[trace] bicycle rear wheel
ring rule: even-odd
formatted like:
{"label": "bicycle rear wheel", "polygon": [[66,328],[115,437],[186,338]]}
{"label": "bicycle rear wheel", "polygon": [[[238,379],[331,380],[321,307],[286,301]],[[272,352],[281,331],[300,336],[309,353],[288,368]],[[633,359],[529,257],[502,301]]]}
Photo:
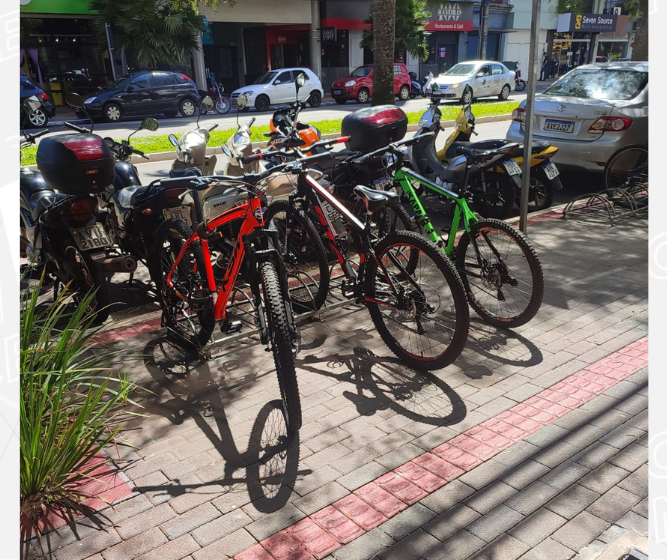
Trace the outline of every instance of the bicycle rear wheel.
{"label": "bicycle rear wheel", "polygon": [[544,281],[542,268],[536,253],[523,233],[501,220],[489,219],[477,222],[470,227],[470,231],[463,234],[456,250],[456,261],[470,304],[480,317],[490,324],[502,328],[513,328],[525,324],[535,316],[541,305],[544,293]]}
{"label": "bicycle rear wheel", "polygon": [[206,266],[201,245],[198,241],[189,245],[177,267],[173,271],[171,279],[172,286],[167,286],[167,278],[183,246],[192,235],[192,231],[184,222],[177,220],[166,220],[157,229],[153,250],[152,276],[155,281],[167,326],[189,343],[200,346],[208,342],[215,326],[215,319],[210,295],[206,286]]}
{"label": "bicycle rear wheel", "polygon": [[[469,312],[462,283],[452,264],[435,244],[414,232],[393,232],[386,235],[376,246],[376,256],[386,270],[387,276],[374,259],[369,259],[364,282],[365,294],[370,300],[367,304],[372,319],[382,339],[395,354],[412,367],[419,369],[436,369],[451,364],[460,354],[466,342],[469,326]],[[412,267],[411,261],[416,258],[416,266]]]}
{"label": "bicycle rear wheel", "polygon": [[281,294],[278,274],[273,263],[269,261],[260,264],[259,270],[263,295],[263,299],[267,322],[267,328],[274,359],[288,432],[297,432],[302,424],[302,417],[293,348],[294,344],[290,332],[286,306]]}
{"label": "bicycle rear wheel", "polygon": [[[606,189],[621,189],[626,190],[635,197],[638,207],[645,207],[648,203],[648,148],[643,145],[628,145],[615,152],[606,163],[603,175]],[[628,207],[629,203],[620,196],[613,198],[615,202],[623,207]]]}
{"label": "bicycle rear wheel", "polygon": [[288,239],[286,234],[287,216],[290,204],[285,200],[280,200],[271,203],[266,211],[265,222],[278,231],[280,243],[280,250],[287,269],[288,275],[298,276],[298,287],[290,287],[290,297],[297,310],[319,309],[325,302],[329,290],[330,274],[326,251],[320,235],[309,217],[299,208],[294,208],[292,225]]}

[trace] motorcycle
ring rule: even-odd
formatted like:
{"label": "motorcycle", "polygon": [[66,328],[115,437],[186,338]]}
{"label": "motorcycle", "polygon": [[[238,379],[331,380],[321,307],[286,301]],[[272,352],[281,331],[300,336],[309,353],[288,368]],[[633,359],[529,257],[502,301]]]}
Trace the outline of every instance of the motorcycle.
{"label": "motorcycle", "polygon": [[[512,166],[512,174],[509,180],[506,165],[500,165],[484,169],[481,174],[471,181],[470,190],[474,207],[483,217],[504,218],[508,216],[514,205],[520,206],[521,181],[520,176],[523,165],[523,145],[511,157],[517,167]],[[557,152],[558,148],[545,141],[533,141],[531,150],[530,173],[529,210],[534,211],[548,208],[553,202],[554,191],[562,190],[558,169],[551,159]],[[475,134],[475,117],[471,109],[471,102],[462,107],[455,121],[454,129],[445,142],[444,147],[437,152],[438,158],[446,164],[456,156],[456,147],[465,145],[470,148],[483,150],[497,148],[510,142],[503,139],[488,140],[479,142],[470,142],[471,135]],[[419,123],[424,132],[443,130],[440,121],[441,115],[438,98],[432,98],[429,107],[421,117]]]}
{"label": "motorcycle", "polygon": [[521,71],[518,67],[519,63],[517,61],[517,66],[515,72],[515,91],[519,92],[525,90],[527,84],[526,81],[521,78]]}
{"label": "motorcycle", "polygon": [[225,158],[220,174],[230,176],[239,176],[245,173],[255,173],[261,170],[259,160],[245,165],[241,163],[241,159],[250,155],[253,153],[253,145],[250,130],[255,121],[254,117],[246,124],[242,126],[239,124],[238,117],[239,112],[247,105],[247,97],[242,93],[237,99],[237,129],[235,132],[222,147]]}
{"label": "motorcycle", "polygon": [[[94,292],[89,309],[95,316],[94,323],[101,324],[108,318],[110,298],[106,275],[115,271],[121,264],[118,259],[107,258],[105,248],[112,244],[102,226],[96,219],[97,201],[95,195],[111,182],[113,175],[113,156],[99,135],[88,133],[84,135],[63,134],[45,139],[39,143],[36,156],[39,173],[22,168],[20,176],[20,207],[22,256],[29,259],[31,269],[44,272],[54,279],[54,295],[60,288],[70,291],[75,301],[80,301],[89,293]],[[24,134],[21,148],[35,144],[37,138],[49,132],[44,130],[33,134]],[[39,107],[39,100],[34,96],[23,101],[25,114],[29,115]],[[71,123],[65,123],[65,127],[72,128]]]}
{"label": "motorcycle", "polygon": [[[199,117],[197,118],[196,129],[184,133],[179,140],[173,133],[167,137],[176,150],[176,157],[173,162],[170,172],[170,177],[181,177],[190,174],[214,175],[217,158],[214,154],[207,156],[206,149],[210,134],[219,124],[215,124],[207,129],[199,126]],[[213,108],[213,103],[210,97],[206,96],[202,101],[200,113]],[[199,170],[198,174],[195,170]]]}
{"label": "motorcycle", "polygon": [[429,72],[426,78],[424,78],[420,81],[419,81],[416,73],[412,71],[408,73],[411,79],[411,87],[410,98],[413,99],[418,96],[427,97],[427,88],[430,88],[430,83],[434,78],[432,72]]}
{"label": "motorcycle", "polygon": [[230,111],[231,107],[231,103],[229,95],[223,95],[224,87],[219,82],[215,82],[213,86],[209,90],[209,95],[212,99],[214,103],[214,109],[217,114],[226,114]]}

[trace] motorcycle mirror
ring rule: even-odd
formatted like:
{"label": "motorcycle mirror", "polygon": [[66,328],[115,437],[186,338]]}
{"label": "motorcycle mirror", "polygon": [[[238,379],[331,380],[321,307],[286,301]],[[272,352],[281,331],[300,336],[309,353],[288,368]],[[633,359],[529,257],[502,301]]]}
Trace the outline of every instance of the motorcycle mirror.
{"label": "motorcycle mirror", "polygon": [[244,94],[240,94],[237,99],[237,107],[239,110],[243,110],[247,105],[248,101],[247,96]]}
{"label": "motorcycle mirror", "polygon": [[204,111],[208,111],[213,109],[214,108],[214,104],[210,96],[206,96],[202,99],[201,106],[201,110]]}
{"label": "motorcycle mirror", "polygon": [[66,103],[71,107],[84,109],[84,104],[82,96],[76,93],[68,93],[66,97]]}
{"label": "motorcycle mirror", "polygon": [[148,117],[141,122],[140,129],[144,129],[152,131],[157,131],[159,127],[159,123],[156,119]]}
{"label": "motorcycle mirror", "polygon": [[111,147],[114,145],[114,141],[113,139],[109,137],[105,137],[103,140],[106,145],[110,147]]}
{"label": "motorcycle mirror", "polygon": [[26,115],[30,115],[36,111],[41,107],[41,103],[37,96],[33,95],[23,100],[23,108]]}
{"label": "motorcycle mirror", "polygon": [[435,82],[431,84],[431,87],[432,93],[436,93],[438,91],[439,87],[437,83],[438,82]]}
{"label": "motorcycle mirror", "polygon": [[296,85],[297,99],[298,97],[298,93],[301,88],[305,85],[306,77],[305,73],[301,72],[296,79]]}
{"label": "motorcycle mirror", "polygon": [[178,140],[175,136],[174,134],[169,134],[168,138],[170,142],[174,147],[178,147]]}
{"label": "motorcycle mirror", "polygon": [[226,156],[230,158],[232,158],[232,156],[231,152],[229,148],[226,144],[222,144],[221,147],[221,149]]}

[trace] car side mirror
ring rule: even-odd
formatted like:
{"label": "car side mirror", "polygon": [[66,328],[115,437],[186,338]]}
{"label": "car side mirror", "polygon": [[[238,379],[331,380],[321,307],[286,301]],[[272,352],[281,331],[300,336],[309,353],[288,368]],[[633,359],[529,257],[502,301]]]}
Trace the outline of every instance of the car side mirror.
{"label": "car side mirror", "polygon": [[66,102],[70,107],[79,108],[83,108],[84,104],[82,96],[76,93],[68,93],[66,97]]}
{"label": "car side mirror", "polygon": [[26,115],[30,115],[36,111],[41,107],[41,103],[37,96],[33,95],[25,99],[23,103],[23,108]]}
{"label": "car side mirror", "polygon": [[156,119],[148,117],[141,122],[140,129],[144,129],[152,131],[157,131],[159,127],[159,123]]}
{"label": "car side mirror", "polygon": [[169,134],[168,139],[170,142],[174,147],[178,147],[178,140],[175,136],[174,134]]}

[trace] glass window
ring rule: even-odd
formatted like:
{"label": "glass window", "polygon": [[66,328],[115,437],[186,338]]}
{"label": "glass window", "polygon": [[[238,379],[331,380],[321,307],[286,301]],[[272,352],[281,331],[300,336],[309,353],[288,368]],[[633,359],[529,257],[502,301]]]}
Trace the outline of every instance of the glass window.
{"label": "glass window", "polygon": [[280,73],[276,80],[278,83],[278,81],[282,84],[287,83],[291,83],[295,81],[292,77],[292,73],[289,71],[284,72]]}
{"label": "glass window", "polygon": [[270,83],[277,74],[277,72],[265,72],[265,73],[260,76],[260,77],[256,79],[254,83],[262,85]]}
{"label": "glass window", "polygon": [[492,75],[500,75],[504,73],[504,71],[501,65],[497,64],[492,64],[491,67],[491,71]]}
{"label": "glass window", "polygon": [[153,85],[156,87],[169,86],[174,85],[174,80],[171,74],[166,72],[154,72],[152,75]]}
{"label": "glass window", "polygon": [[648,81],[648,73],[630,70],[598,69],[575,69],[548,88],[543,95],[553,95],[605,100],[629,100],[637,96],[644,88]]}
{"label": "glass window", "polygon": [[142,73],[135,76],[131,79],[131,84],[136,87],[141,88],[147,88],[151,87],[151,77],[149,73]]}
{"label": "glass window", "polygon": [[372,72],[373,68],[372,66],[364,66],[356,69],[349,75],[352,77],[366,77]]}
{"label": "glass window", "polygon": [[486,66],[483,66],[479,69],[478,74],[481,74],[482,76],[486,76],[490,75],[490,69],[488,65],[484,65]]}
{"label": "glass window", "polygon": [[455,65],[446,72],[445,71],[445,75],[454,76],[466,76],[470,75],[474,72],[475,66],[474,64],[467,64],[461,63]]}
{"label": "glass window", "polygon": [[398,65],[394,65],[394,75],[399,75],[403,72],[401,72],[401,67]]}
{"label": "glass window", "polygon": [[28,78],[22,77],[21,76],[20,85],[21,90],[32,90],[36,89],[36,87]]}

